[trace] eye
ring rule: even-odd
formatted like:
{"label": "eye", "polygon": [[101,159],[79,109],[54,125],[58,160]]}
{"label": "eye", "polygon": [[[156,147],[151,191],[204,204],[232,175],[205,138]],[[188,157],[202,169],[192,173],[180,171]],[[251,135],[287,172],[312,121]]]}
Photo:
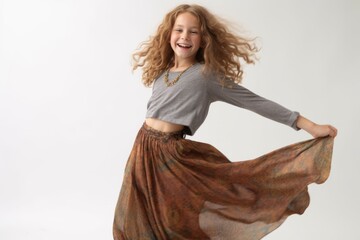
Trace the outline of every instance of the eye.
{"label": "eye", "polygon": [[174,29],[174,31],[178,32],[182,32],[182,29]]}

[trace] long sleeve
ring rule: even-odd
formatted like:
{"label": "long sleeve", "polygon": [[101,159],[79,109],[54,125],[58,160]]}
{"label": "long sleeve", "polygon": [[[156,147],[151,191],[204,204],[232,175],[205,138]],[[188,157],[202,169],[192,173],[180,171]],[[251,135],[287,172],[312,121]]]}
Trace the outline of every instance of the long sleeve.
{"label": "long sleeve", "polygon": [[236,84],[231,81],[226,82],[226,86],[230,85],[231,83],[231,87],[227,87],[223,87],[219,81],[213,77],[208,81],[207,87],[208,89],[208,93],[213,101],[221,101],[246,109],[254,112],[258,114],[267,118],[275,121],[289,126],[296,130],[300,130],[296,125],[296,123],[299,113],[295,111],[292,111],[273,101],[267,99],[256,94],[244,87],[240,85]]}

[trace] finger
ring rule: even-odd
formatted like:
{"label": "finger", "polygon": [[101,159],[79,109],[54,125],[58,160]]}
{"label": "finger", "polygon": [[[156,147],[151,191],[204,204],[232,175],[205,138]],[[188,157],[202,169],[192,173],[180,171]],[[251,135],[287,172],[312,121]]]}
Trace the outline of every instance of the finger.
{"label": "finger", "polygon": [[328,134],[332,137],[335,137],[337,134],[337,129],[335,127],[331,126],[329,126],[330,130],[330,134]]}
{"label": "finger", "polygon": [[331,126],[331,127],[334,132],[334,136],[338,135],[337,134],[337,129],[335,127]]}

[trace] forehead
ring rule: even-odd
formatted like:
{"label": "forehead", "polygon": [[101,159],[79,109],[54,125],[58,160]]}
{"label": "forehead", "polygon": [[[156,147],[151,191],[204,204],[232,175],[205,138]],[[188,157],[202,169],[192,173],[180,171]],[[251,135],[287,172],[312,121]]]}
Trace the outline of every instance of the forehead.
{"label": "forehead", "polygon": [[200,25],[197,17],[191,13],[187,12],[185,12],[178,15],[175,21],[174,26],[179,26],[196,27],[200,27]]}

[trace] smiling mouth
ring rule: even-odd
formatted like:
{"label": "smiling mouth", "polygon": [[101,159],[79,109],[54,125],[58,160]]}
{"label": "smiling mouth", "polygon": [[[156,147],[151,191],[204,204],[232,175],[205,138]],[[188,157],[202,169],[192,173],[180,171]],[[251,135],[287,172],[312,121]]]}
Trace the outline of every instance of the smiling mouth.
{"label": "smiling mouth", "polygon": [[176,45],[181,48],[186,48],[187,49],[192,47],[192,45],[179,43]]}

